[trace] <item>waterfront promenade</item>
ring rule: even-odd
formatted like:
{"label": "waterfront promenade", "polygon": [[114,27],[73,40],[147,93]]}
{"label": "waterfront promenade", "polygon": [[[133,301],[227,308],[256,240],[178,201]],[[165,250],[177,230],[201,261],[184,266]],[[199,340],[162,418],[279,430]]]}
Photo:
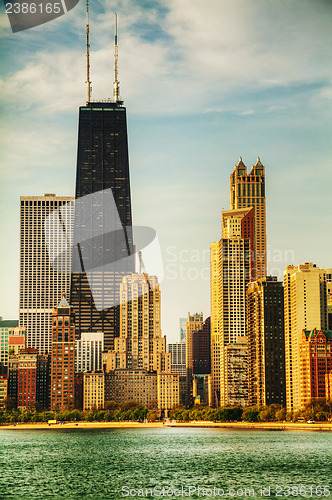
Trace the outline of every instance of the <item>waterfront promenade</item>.
{"label": "waterfront promenade", "polygon": [[60,429],[102,429],[115,428],[119,429],[124,428],[153,428],[176,427],[209,428],[238,429],[275,430],[300,431],[308,430],[311,431],[332,431],[332,422],[318,422],[314,424],[281,422],[263,422],[259,423],[239,422],[178,422],[172,425],[167,425],[161,422],[150,422],[146,423],[132,422],[69,422],[53,424],[41,423],[31,423],[5,424],[0,425],[0,430],[38,430],[45,429],[49,430]]}

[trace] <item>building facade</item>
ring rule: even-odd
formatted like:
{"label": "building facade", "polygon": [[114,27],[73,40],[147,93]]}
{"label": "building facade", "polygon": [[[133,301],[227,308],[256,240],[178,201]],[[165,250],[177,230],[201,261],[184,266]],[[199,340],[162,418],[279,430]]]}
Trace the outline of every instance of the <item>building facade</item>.
{"label": "building facade", "polygon": [[265,189],[265,168],[258,157],[255,166],[252,166],[251,171],[247,175],[247,168],[240,157],[239,163],[234,168],[234,170],[230,177],[230,209],[238,209],[254,207],[254,257],[255,265],[252,277],[254,279],[262,278],[266,276],[266,212]]}
{"label": "building facade", "polygon": [[246,337],[246,288],[252,277],[252,268],[254,264],[254,255],[251,251],[254,227],[254,208],[245,209],[230,210],[222,212],[222,223],[223,233],[220,242],[211,244],[211,277],[210,281],[211,285],[211,377],[210,406],[216,406],[228,404],[229,397],[227,393],[228,382],[226,351],[226,346],[239,343],[239,337]]}
{"label": "building facade", "polygon": [[[159,407],[169,403],[163,392],[158,391],[157,374],[170,374],[165,379],[169,385],[163,383],[163,387],[169,387],[173,394],[174,384],[179,384],[179,375],[171,373],[171,353],[166,351],[166,337],[162,337],[161,326],[161,296],[157,278],[143,273],[137,273],[123,278],[120,290],[121,297],[120,314],[120,336],[114,340],[114,349],[103,353],[103,369],[106,373],[106,386],[110,399],[118,402],[129,401],[137,401],[147,406]],[[158,399],[161,394],[163,395],[162,401]]]}
{"label": "building facade", "polygon": [[158,409],[167,411],[172,409],[178,406],[180,401],[179,380],[179,374],[173,373],[167,373],[157,372],[157,389]]}
{"label": "building facade", "polygon": [[[119,336],[120,322],[119,293],[123,276],[134,272],[134,260],[129,259],[125,268],[120,270],[118,265],[115,270],[109,265],[113,262],[120,262],[133,254],[133,245],[131,228],[132,224],[127,133],[126,109],[121,101],[112,102],[108,99],[107,102],[95,101],[89,102],[79,108],[78,152],[77,156],[75,225],[74,232],[76,241],[80,241],[80,254],[74,248],[70,301],[74,309],[78,338],[82,333],[94,331],[103,332],[105,347],[114,349],[114,338]],[[110,189],[115,205],[110,208],[105,201],[103,194]],[[85,236],[86,228],[93,228],[94,237],[90,238]],[[93,202],[89,201],[88,195],[94,195]],[[117,213],[109,214],[115,209]]]}
{"label": "building facade", "polygon": [[26,348],[26,331],[25,327],[14,327],[9,330],[8,345],[10,355],[11,354],[19,354],[22,350]]}
{"label": "building facade", "polygon": [[277,277],[267,276],[249,284],[247,292],[247,325],[248,347],[248,375],[249,405],[265,406],[272,404],[279,404],[286,407],[285,359],[284,320],[284,307],[283,284],[277,281]]}
{"label": "building facade", "polygon": [[6,399],[7,401],[8,387],[8,380],[6,375],[1,375],[0,373],[0,408],[4,408],[5,404]]}
{"label": "building facade", "polygon": [[326,377],[332,370],[332,331],[326,330],[325,331],[315,329],[311,331],[305,330],[302,331],[302,339],[300,343],[299,350],[300,380],[300,407],[302,408],[312,399],[326,397]]}
{"label": "building facade", "polygon": [[[40,354],[51,353],[52,333],[51,318],[54,305],[60,301],[63,292],[69,295],[71,274],[71,252],[63,254],[62,269],[68,272],[58,272],[51,263],[47,246],[47,242],[52,245],[54,253],[61,253],[62,241],[59,233],[60,221],[65,220],[67,225],[66,232],[69,238],[72,230],[73,209],[73,197],[63,197],[52,194],[46,194],[42,196],[21,196],[20,201],[20,264],[19,293],[19,325],[26,328],[26,347],[31,348],[36,348]],[[52,214],[48,228],[47,235],[45,231],[45,220]]]}
{"label": "building facade", "polygon": [[85,372],[96,372],[102,370],[102,353],[104,349],[104,337],[102,332],[90,332],[88,333],[82,333],[80,339],[75,341],[75,369],[76,373]]}
{"label": "building facade", "polygon": [[83,410],[98,409],[104,408],[105,398],[105,374],[102,372],[92,372],[88,373],[83,373]]}
{"label": "building facade", "polygon": [[222,404],[226,406],[231,405],[235,405],[246,406],[248,403],[248,354],[247,337],[238,337],[237,341],[224,346],[224,364],[225,368],[224,379],[224,398]]}
{"label": "building facade", "polygon": [[44,409],[49,409],[50,403],[50,356],[46,354],[38,354],[38,350],[33,348],[22,349],[18,354],[9,354],[8,389],[8,397],[15,399],[18,408],[23,409],[32,407],[37,403]]}
{"label": "building facade", "polygon": [[181,343],[185,343],[186,341],[186,328],[187,318],[181,318],[179,319],[180,327],[180,341]]}
{"label": "building facade", "polygon": [[332,269],[326,269],[326,276],[327,296],[327,328],[328,330],[332,330]]}
{"label": "building facade", "polygon": [[167,344],[167,350],[171,355],[171,373],[178,373],[182,376],[186,376],[186,344],[183,342],[179,342]]}
{"label": "building facade", "polygon": [[120,368],[125,368],[130,370],[143,369],[150,371],[171,371],[171,354],[166,352],[166,337],[162,337],[161,326],[161,295],[157,278],[143,273],[137,273],[130,276],[124,277],[120,289],[121,296],[120,317],[120,336],[114,340],[114,348],[103,355],[106,372]]}
{"label": "building facade", "polygon": [[211,345],[210,322],[210,316],[203,322],[201,329],[197,330],[192,333],[192,344],[193,360],[192,367],[194,375],[211,374]]}
{"label": "building facade", "polygon": [[66,411],[74,408],[75,386],[75,316],[72,308],[68,303],[64,295],[63,296],[57,307],[53,310],[52,317],[52,339],[51,362],[51,410],[58,411]]}
{"label": "building facade", "polygon": [[105,374],[105,401],[113,401],[120,403],[131,401],[137,402],[148,408],[158,408],[157,372],[150,372],[144,369],[117,369]]}
{"label": "building facade", "polygon": [[325,396],[327,401],[332,401],[332,370],[331,372],[326,374],[325,377]]}
{"label": "building facade", "polygon": [[0,320],[0,367],[3,367],[0,373],[5,369],[3,368],[8,366],[9,339],[11,332],[14,328],[18,326],[18,320]]}
{"label": "building facade", "polygon": [[187,369],[190,369],[192,374],[193,366],[193,359],[194,361],[193,352],[193,332],[201,329],[203,322],[203,313],[201,312],[200,314],[196,313],[192,315],[188,312],[188,318],[186,324],[186,361]]}
{"label": "building facade", "polygon": [[326,270],[317,267],[311,263],[307,263],[297,266],[287,266],[284,275],[284,312],[285,334],[285,359],[286,381],[286,395],[287,411],[298,409],[301,407],[300,393],[300,343],[302,340],[302,333],[303,329],[308,330],[327,330],[327,303],[326,280]]}

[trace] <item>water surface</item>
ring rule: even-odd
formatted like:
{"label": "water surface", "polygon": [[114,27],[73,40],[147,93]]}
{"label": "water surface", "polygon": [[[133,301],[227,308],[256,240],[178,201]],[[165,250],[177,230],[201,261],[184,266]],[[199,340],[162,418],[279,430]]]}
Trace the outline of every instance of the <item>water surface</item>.
{"label": "water surface", "polygon": [[[0,432],[0,498],[17,500],[58,499],[74,500],[85,499],[101,500],[127,498],[162,498],[188,498],[267,498],[332,498],[331,476],[332,434],[321,432],[249,431],[245,430],[176,428],[163,428],[157,429],[141,428],[137,429],[105,429],[17,430]],[[266,488],[262,496],[261,487]]]}

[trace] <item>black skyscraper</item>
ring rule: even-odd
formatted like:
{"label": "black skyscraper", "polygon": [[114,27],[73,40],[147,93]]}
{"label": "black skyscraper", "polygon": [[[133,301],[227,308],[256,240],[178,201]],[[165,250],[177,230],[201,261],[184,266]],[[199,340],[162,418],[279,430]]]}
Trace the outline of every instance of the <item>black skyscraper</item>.
{"label": "black skyscraper", "polygon": [[[89,48],[89,41],[87,37],[87,78],[88,90],[87,105],[80,107],[79,122],[76,186],[75,200],[90,195],[81,202],[76,201],[74,239],[73,268],[70,303],[74,307],[76,331],[79,337],[82,332],[104,332],[104,346],[112,349],[114,337],[119,334],[119,306],[109,307],[112,302],[119,303],[117,299],[123,275],[134,273],[133,259],[127,257],[133,254],[131,205],[126,114],[126,109],[119,97],[119,85],[117,79],[117,38],[116,42],[114,102],[108,101],[90,101]],[[118,215],[113,213],[107,197],[107,189],[112,192]],[[126,262],[115,269],[109,266],[116,262]]]}

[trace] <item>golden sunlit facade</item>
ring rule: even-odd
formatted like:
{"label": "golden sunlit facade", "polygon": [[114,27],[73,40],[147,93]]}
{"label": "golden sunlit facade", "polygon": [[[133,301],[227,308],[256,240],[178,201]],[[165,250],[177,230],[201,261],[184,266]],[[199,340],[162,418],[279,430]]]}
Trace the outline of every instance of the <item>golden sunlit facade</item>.
{"label": "golden sunlit facade", "polygon": [[[246,335],[246,288],[252,276],[253,258],[251,251],[251,245],[254,227],[254,211],[251,207],[244,209],[222,211],[222,224],[223,236],[218,243],[212,243],[211,250],[210,272],[211,302],[211,382],[209,402],[210,406],[227,405],[230,401],[230,394],[228,390],[231,386],[228,382],[226,351],[226,347],[231,344],[237,345],[241,344],[241,354],[246,347],[244,339]],[[244,402],[247,396],[241,381],[242,388],[238,390],[240,405]],[[234,380],[243,381],[243,377],[234,376]],[[235,367],[242,367],[244,363],[238,362]],[[233,383],[232,394],[236,393]],[[240,352],[236,347],[233,352]],[[245,346],[243,349],[241,338]]]}
{"label": "golden sunlit facade", "polygon": [[285,335],[285,358],[286,380],[286,402],[288,411],[301,408],[300,371],[300,344],[302,340],[302,330],[312,330],[316,329],[323,330],[327,330],[327,304],[326,281],[326,269],[322,269],[317,267],[311,263],[306,263],[297,267],[293,266],[287,266],[284,275],[284,313]]}
{"label": "golden sunlit facade", "polygon": [[265,189],[265,168],[258,157],[255,166],[252,166],[251,171],[247,175],[247,168],[240,157],[239,163],[234,168],[234,170],[230,177],[230,209],[238,209],[254,207],[254,241],[253,248],[254,252],[255,268],[253,271],[253,279],[263,278],[267,275],[266,252],[266,212]]}

